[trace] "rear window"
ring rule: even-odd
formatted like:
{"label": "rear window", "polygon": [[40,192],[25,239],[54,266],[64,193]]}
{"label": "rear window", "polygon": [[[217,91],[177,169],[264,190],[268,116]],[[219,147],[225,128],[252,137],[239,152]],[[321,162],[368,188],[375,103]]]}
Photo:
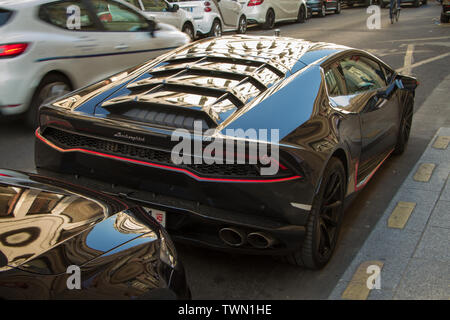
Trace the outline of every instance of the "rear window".
{"label": "rear window", "polygon": [[5,9],[1,9],[0,7],[0,27],[6,24],[10,19],[12,15],[12,11],[7,10]]}

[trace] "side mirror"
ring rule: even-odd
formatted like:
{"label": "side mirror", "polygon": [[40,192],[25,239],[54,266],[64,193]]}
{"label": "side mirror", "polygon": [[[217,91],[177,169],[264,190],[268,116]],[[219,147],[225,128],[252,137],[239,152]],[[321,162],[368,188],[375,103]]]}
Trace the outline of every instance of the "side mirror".
{"label": "side mirror", "polygon": [[396,81],[394,82],[398,83],[398,86],[403,89],[410,91],[414,91],[417,87],[419,84],[418,80],[415,78],[410,76],[398,75],[397,74]]}
{"label": "side mirror", "polygon": [[174,12],[178,12],[180,8],[178,4],[174,4],[171,8],[171,11]]}
{"label": "side mirror", "polygon": [[154,20],[146,19],[146,20],[148,24],[148,28],[147,30],[149,31],[150,35],[152,38],[155,37],[154,32],[156,29],[156,22]]}

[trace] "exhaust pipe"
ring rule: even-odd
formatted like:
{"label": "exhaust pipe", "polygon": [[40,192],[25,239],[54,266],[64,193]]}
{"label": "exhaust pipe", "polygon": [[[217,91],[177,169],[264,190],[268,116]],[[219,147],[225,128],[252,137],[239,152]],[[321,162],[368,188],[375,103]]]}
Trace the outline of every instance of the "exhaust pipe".
{"label": "exhaust pipe", "polygon": [[254,247],[260,249],[266,249],[271,247],[275,245],[277,242],[271,235],[261,232],[255,232],[248,234],[247,239],[248,243]]}
{"label": "exhaust pipe", "polygon": [[224,228],[220,229],[219,234],[220,239],[229,246],[236,247],[242,246],[246,241],[246,237],[244,232],[238,229],[232,228],[226,227],[228,228]]}

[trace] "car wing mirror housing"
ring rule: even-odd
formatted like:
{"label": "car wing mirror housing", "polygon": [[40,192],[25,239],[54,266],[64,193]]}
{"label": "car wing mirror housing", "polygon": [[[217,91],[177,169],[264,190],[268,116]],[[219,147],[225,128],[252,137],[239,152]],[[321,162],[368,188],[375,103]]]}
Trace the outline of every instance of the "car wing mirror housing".
{"label": "car wing mirror housing", "polygon": [[149,33],[152,38],[156,36],[155,35],[154,33],[156,29],[157,24],[154,20],[148,19],[147,18],[148,28]]}
{"label": "car wing mirror housing", "polygon": [[178,4],[174,4],[173,6],[172,4],[171,11],[173,12],[177,12],[181,9],[180,8]]}
{"label": "car wing mirror housing", "polygon": [[402,75],[398,75],[396,78],[395,82],[399,88],[414,92],[418,85],[419,85],[419,81],[414,77]]}

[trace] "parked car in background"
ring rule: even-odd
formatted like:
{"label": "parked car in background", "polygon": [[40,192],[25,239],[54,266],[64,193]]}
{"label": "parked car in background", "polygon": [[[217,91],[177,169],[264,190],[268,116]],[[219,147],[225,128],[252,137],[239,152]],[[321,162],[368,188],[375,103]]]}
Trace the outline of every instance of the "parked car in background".
{"label": "parked car in background", "polygon": [[352,7],[355,5],[362,5],[366,7],[367,7],[376,3],[376,1],[374,0],[345,0],[342,2],[348,6],[348,7]]}
{"label": "parked car in background", "polygon": [[[230,251],[283,256],[293,264],[315,269],[323,267],[330,259],[336,246],[346,199],[363,188],[391,153],[401,154],[407,146],[413,116],[414,98],[418,80],[401,74],[368,52],[334,44],[291,38],[236,35],[197,41],[158,59],[129,75],[107,84],[99,83],[40,107],[40,127],[36,130],[35,163],[38,169],[63,175],[68,179],[96,179],[99,183],[96,189],[137,201],[144,206],[164,211],[168,223],[166,227],[173,239]],[[269,152],[256,155],[255,141],[260,142],[258,149]],[[180,135],[184,137],[182,150],[178,147]],[[183,161],[176,161],[174,155],[183,157]]]}
{"label": "parked car in background", "polygon": [[[427,4],[427,0],[401,0],[401,5],[408,4],[412,5],[415,7],[420,7],[421,5],[425,5]],[[385,7],[389,8],[390,2],[390,0],[378,0],[380,1],[380,5],[382,8],[386,8]]]}
{"label": "parked car in background", "polygon": [[307,5],[310,9],[313,14],[315,13],[319,16],[321,17],[325,17],[326,13],[331,12],[338,14],[341,12],[341,0],[307,0]]}
{"label": "parked car in background", "polygon": [[88,188],[70,184],[43,176],[0,169],[0,299],[187,299],[191,297],[186,281],[184,269],[178,258],[175,248],[167,232],[145,209]]}
{"label": "parked car in background", "polygon": [[139,64],[189,42],[188,36],[169,25],[148,20],[132,6],[127,3],[115,0],[84,0],[78,1],[66,0],[62,1],[46,0],[14,1],[0,0],[0,116],[7,116],[25,114],[26,121],[33,127],[37,122],[37,110],[42,103],[78,88],[100,80],[110,75]]}
{"label": "parked car in background", "polygon": [[308,17],[307,5],[305,0],[285,0],[281,1],[275,0],[248,0],[244,12],[246,15],[249,24],[260,24],[265,29],[272,29],[276,23],[286,21],[294,21],[302,23],[305,22]]}
{"label": "parked car in background", "polygon": [[442,23],[447,23],[449,22],[450,12],[450,0],[443,0],[442,3],[442,9],[441,13],[440,20]]}
{"label": "parked car in background", "polygon": [[191,13],[185,10],[181,10],[177,4],[171,5],[165,0],[125,0],[132,4],[141,10],[147,18],[168,24],[174,26],[178,29],[187,34],[193,40],[195,39],[197,31],[195,23]]}
{"label": "parked car in background", "polygon": [[243,10],[244,0],[236,1],[238,0],[168,0],[171,4],[175,4],[184,10],[191,13],[195,23],[195,27],[197,31],[196,36],[212,36],[216,37],[221,36],[223,32],[234,31],[241,34],[245,34],[247,30],[247,19]]}

